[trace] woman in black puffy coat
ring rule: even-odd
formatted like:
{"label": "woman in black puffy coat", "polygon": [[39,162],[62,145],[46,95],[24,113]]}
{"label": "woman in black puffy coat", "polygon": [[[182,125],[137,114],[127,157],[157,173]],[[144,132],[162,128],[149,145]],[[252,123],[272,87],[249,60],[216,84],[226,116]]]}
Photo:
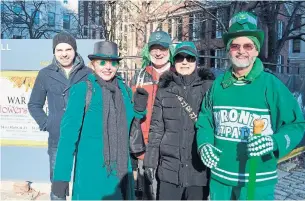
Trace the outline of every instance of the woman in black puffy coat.
{"label": "woman in black puffy coat", "polygon": [[159,200],[179,200],[183,199],[192,200],[207,200],[209,193],[208,182],[209,178],[208,173],[208,169],[203,165],[197,152],[195,122],[197,118],[203,98],[206,92],[210,87],[215,76],[207,69],[197,69],[196,60],[198,55],[197,50],[193,42],[182,42],[175,47],[174,60],[176,72],[166,72],[160,79],[159,86],[154,104],[149,136],[149,140],[144,160],[145,176],[152,179],[156,173],[158,181],[158,189],[157,196]]}

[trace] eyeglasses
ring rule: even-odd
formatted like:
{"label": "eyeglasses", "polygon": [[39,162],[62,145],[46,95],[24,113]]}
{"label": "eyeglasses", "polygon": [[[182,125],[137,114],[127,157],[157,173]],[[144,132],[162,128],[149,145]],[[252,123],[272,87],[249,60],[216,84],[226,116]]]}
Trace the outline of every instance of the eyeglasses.
{"label": "eyeglasses", "polygon": [[241,45],[245,51],[249,51],[253,50],[255,46],[254,45],[250,43],[247,43],[242,45],[238,44],[231,44],[230,47],[230,51],[236,51],[240,50]]}
{"label": "eyeglasses", "polygon": [[188,55],[188,56],[179,55],[178,53],[177,57],[176,55],[174,59],[176,63],[177,62],[180,63],[184,61],[184,59],[186,59],[188,63],[189,62],[192,63],[196,61],[196,57]]}
{"label": "eyeglasses", "polygon": [[105,60],[101,60],[100,65],[101,66],[105,66],[107,62],[112,63],[110,64],[114,67],[117,67],[119,63],[118,61]]}

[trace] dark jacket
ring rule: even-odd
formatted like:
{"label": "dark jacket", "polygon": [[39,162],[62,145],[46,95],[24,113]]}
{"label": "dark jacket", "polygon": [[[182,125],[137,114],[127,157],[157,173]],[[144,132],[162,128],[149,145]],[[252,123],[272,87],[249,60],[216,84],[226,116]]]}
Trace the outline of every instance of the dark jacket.
{"label": "dark jacket", "polygon": [[[160,74],[157,72],[153,66],[148,66],[144,68],[143,68],[138,72],[135,74],[130,84],[133,92],[135,92],[137,87],[141,87],[145,89],[148,93],[149,95],[147,105],[147,112],[145,116],[145,118],[141,119],[141,127],[145,144],[147,144],[150,125],[153,106],[156,94],[158,87],[159,78]],[[143,160],[144,158],[144,154],[141,154],[137,155],[137,158]],[[171,66],[169,70],[173,70],[173,66],[172,68]]]}
{"label": "dark jacket", "polygon": [[[29,112],[39,126],[40,130],[49,132],[49,137],[48,141],[49,147],[57,147],[58,142],[60,133],[60,124],[61,120],[66,108],[69,92],[69,90],[73,84],[74,84],[87,79],[87,76],[92,70],[85,66],[84,62],[80,55],[77,54],[73,67],[73,68],[68,79],[54,57],[52,64],[40,70],[37,76],[31,95],[28,105]],[[48,105],[48,116],[43,109],[45,102],[47,97]]]}
{"label": "dark jacket", "polygon": [[197,152],[195,133],[195,125],[182,106],[176,95],[182,96],[191,106],[194,112],[198,115],[204,95],[211,85],[214,76],[208,69],[201,69],[196,71],[192,76],[182,76],[172,72],[167,72],[161,76],[157,93],[154,105],[148,144],[144,160],[144,167],[158,168],[158,178],[162,181],[178,185],[183,187],[192,186],[206,186],[208,181],[207,168],[203,165]]}

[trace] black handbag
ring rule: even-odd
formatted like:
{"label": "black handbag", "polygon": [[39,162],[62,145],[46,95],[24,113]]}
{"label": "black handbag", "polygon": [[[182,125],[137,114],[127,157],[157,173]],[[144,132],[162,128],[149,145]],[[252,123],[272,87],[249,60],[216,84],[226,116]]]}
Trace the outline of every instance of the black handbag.
{"label": "black handbag", "polygon": [[142,131],[141,126],[141,119],[135,118],[133,120],[130,132],[130,153],[135,154],[139,153],[143,153],[144,152],[146,148]]}

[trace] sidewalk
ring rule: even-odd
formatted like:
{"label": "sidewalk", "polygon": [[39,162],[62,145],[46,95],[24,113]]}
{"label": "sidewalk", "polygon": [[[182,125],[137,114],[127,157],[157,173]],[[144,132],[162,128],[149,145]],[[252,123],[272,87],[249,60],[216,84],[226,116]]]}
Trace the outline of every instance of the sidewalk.
{"label": "sidewalk", "polygon": [[[305,200],[305,168],[297,168],[288,172],[278,170],[278,174],[279,180],[275,192],[275,200]],[[31,200],[31,196],[26,194],[22,195],[17,195],[13,190],[13,186],[15,182],[11,181],[1,181],[1,200]],[[37,200],[49,200],[50,184],[48,183],[33,183],[31,186],[34,190],[44,194],[38,197]],[[67,200],[71,200],[71,197],[68,197]],[[71,193],[71,185],[70,183],[70,195]]]}
{"label": "sidewalk", "polygon": [[[0,200],[33,200],[33,197],[36,197],[37,194],[39,196],[34,200],[50,200],[50,195],[49,197],[50,189],[51,187],[49,183],[33,183],[32,182],[31,187],[34,191],[28,192],[30,193],[17,194],[14,190],[13,188],[14,184],[18,183],[22,183],[25,181],[1,181],[0,190],[1,195]],[[70,183],[70,195],[72,191],[72,186]],[[67,200],[71,200],[71,196],[67,197]]]}

